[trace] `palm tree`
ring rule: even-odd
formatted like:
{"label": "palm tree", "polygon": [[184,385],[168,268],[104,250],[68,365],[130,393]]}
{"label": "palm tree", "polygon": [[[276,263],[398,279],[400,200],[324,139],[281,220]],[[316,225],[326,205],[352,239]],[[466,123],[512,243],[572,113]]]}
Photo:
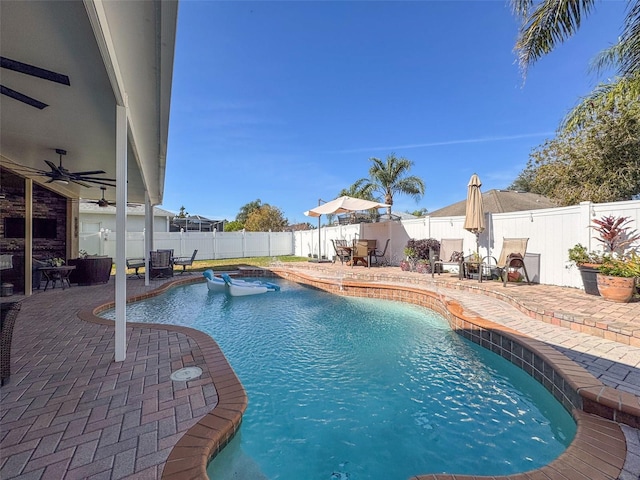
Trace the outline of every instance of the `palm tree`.
{"label": "palm tree", "polygon": [[425,190],[424,182],[419,177],[407,175],[414,163],[404,157],[398,158],[393,153],[387,156],[386,162],[374,157],[369,159],[373,164],[370,168],[369,172],[370,178],[360,180],[356,183],[360,182],[364,191],[369,192],[373,195],[377,192],[381,194],[384,198],[384,202],[389,205],[387,212],[390,217],[391,215],[394,194],[399,193],[408,195],[419,201],[424,194]]}
{"label": "palm tree", "polygon": [[[629,8],[624,21],[623,31],[618,43],[606,49],[598,55],[592,67],[599,73],[606,67],[613,67],[618,75],[613,81],[601,84],[589,95],[583,98],[565,118],[561,126],[566,131],[572,131],[582,126],[597,111],[614,111],[621,105],[637,102],[640,89],[640,0],[628,0]],[[520,66],[525,77],[528,67],[554,49],[557,45],[572,36],[579,29],[582,19],[590,14],[594,8],[595,0],[544,0],[534,5],[534,0],[511,0],[514,13],[522,21],[516,47]]]}
{"label": "palm tree", "polygon": [[343,189],[339,192],[338,197],[345,196],[367,200],[373,201],[377,201],[373,194],[370,183],[368,179],[359,179],[347,189]]}

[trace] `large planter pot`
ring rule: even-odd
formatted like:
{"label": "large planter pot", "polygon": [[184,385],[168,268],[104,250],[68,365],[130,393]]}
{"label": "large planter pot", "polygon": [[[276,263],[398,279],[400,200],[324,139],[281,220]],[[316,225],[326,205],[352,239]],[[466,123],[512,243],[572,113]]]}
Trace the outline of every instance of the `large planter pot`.
{"label": "large planter pot", "polygon": [[605,300],[622,303],[626,303],[630,301],[634,293],[635,287],[635,278],[631,277],[621,277],[609,276],[598,273],[597,276],[597,283],[600,294]]}
{"label": "large planter pot", "polygon": [[598,288],[597,279],[597,275],[599,272],[598,266],[591,264],[584,264],[578,266],[581,275],[585,293],[598,296],[600,295]]}
{"label": "large planter pot", "polygon": [[81,286],[86,286],[90,285],[107,283],[109,281],[112,265],[112,257],[107,257],[92,256],[84,258],[69,259],[68,264],[71,266],[76,266],[76,269],[71,272],[69,279],[71,283],[76,283]]}

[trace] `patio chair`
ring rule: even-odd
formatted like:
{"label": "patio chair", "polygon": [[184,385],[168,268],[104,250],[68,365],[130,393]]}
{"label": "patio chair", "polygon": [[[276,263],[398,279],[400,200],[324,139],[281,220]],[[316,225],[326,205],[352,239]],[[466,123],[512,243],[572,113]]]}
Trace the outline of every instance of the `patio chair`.
{"label": "patio chair", "polygon": [[370,266],[370,262],[368,261],[369,255],[369,244],[367,240],[357,240],[354,244],[352,249],[351,260],[351,265],[352,267],[361,262],[368,267]]}
{"label": "patio chair", "polygon": [[173,266],[182,266],[183,270],[179,272],[180,276],[186,272],[186,266],[190,266],[192,265],[198,251],[199,250],[195,249],[192,254],[191,257],[177,257],[173,259]]}
{"label": "patio chair", "polygon": [[139,273],[139,269],[143,267],[145,267],[145,259],[143,258],[128,258],[130,259],[126,259],[126,265],[127,269],[135,269],[135,273],[128,278],[133,278],[134,276],[138,278],[142,278],[140,274]]}
{"label": "patio chair", "polygon": [[493,259],[496,263],[496,264],[500,277],[505,287],[507,285],[509,269],[523,269],[527,283],[531,284],[524,261],[524,259],[528,242],[528,238],[504,238],[503,241],[502,250],[499,259],[496,261],[495,257],[490,256],[482,259],[483,265],[487,259]]}
{"label": "patio chair", "polygon": [[11,371],[11,350],[12,336],[15,322],[21,307],[21,302],[8,302],[0,304],[0,309],[1,313],[0,318],[0,386],[4,385],[6,380],[10,379]]}
{"label": "patio chair", "polygon": [[436,266],[453,265],[458,265],[458,273],[459,279],[462,279],[463,271],[462,265],[464,260],[463,247],[463,239],[441,239],[439,254],[437,258],[430,258],[432,278],[433,277],[437,269],[440,276],[442,268],[438,268]]}
{"label": "patio chair", "polygon": [[383,250],[381,251],[377,249],[373,249],[375,250],[371,253],[371,261],[373,264],[374,260],[376,264],[380,264],[384,263],[378,261],[379,258],[384,260],[385,258],[386,253],[390,240],[391,239],[387,239]]}
{"label": "patio chair", "polygon": [[337,239],[335,240],[331,240],[334,248],[335,253],[334,262],[336,257],[340,259],[341,263],[342,264],[350,259],[351,254],[351,250],[348,245],[346,240],[341,240]]}
{"label": "patio chair", "polygon": [[150,251],[150,262],[149,266],[150,272],[150,278],[155,279],[169,277],[173,275],[173,269],[171,261],[171,254],[169,250]]}

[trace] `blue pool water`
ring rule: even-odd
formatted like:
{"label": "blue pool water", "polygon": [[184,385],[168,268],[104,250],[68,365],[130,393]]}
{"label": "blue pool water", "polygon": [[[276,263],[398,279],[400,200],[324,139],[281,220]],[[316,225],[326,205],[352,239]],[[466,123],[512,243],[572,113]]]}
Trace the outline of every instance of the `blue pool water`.
{"label": "blue pool water", "polygon": [[218,479],[405,479],[420,473],[452,473],[486,475],[502,475],[539,468],[556,458],[575,436],[575,422],[542,386],[511,363],[452,332],[443,318],[428,310],[413,305],[379,300],[339,297],[281,280],[282,291],[247,297],[230,297],[223,293],[209,292],[203,283],[172,289],[167,294],[128,306],[128,320],[186,325],[205,331],[217,341],[248,392],[249,402],[239,434],[209,465],[209,476]]}

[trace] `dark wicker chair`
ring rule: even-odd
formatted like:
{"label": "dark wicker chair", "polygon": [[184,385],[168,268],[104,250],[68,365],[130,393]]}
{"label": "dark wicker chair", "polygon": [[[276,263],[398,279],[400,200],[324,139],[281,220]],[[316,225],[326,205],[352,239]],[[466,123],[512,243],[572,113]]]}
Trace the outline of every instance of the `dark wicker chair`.
{"label": "dark wicker chair", "polygon": [[21,302],[8,302],[0,304],[1,317],[0,315],[0,386],[3,386],[10,377],[11,373],[11,349],[12,337],[14,325],[21,307]]}
{"label": "dark wicker chair", "polygon": [[153,279],[170,277],[173,276],[173,268],[171,256],[171,252],[167,250],[150,251],[150,263],[149,265],[150,273],[149,277]]}

